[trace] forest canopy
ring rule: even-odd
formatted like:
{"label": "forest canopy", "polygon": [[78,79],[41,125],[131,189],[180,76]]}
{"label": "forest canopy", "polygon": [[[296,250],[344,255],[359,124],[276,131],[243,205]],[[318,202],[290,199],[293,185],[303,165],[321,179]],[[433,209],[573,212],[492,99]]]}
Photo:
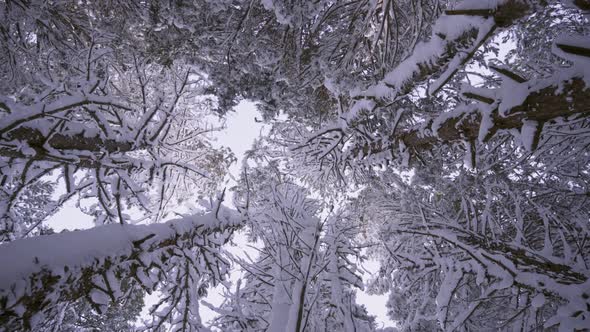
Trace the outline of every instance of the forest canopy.
{"label": "forest canopy", "polygon": [[[117,0],[0,0],[0,331],[459,331],[580,331],[590,329],[590,3],[586,0]],[[227,130],[222,121],[244,100],[254,104],[268,130],[255,140],[242,160],[215,142],[216,134]],[[94,228],[55,232],[48,221],[72,205],[94,220]],[[356,301],[360,292],[388,296],[386,311],[394,326],[379,326],[370,310]],[[237,237],[245,238],[257,255],[237,255],[228,248]],[[362,267],[365,260],[379,261],[378,273],[369,277]],[[206,297],[222,289],[223,304],[214,306]],[[157,295],[158,301],[142,312],[147,294]],[[216,313],[215,317],[202,317],[203,306]],[[239,174],[230,174],[230,166],[239,163]],[[228,177],[236,181],[226,188]]]}

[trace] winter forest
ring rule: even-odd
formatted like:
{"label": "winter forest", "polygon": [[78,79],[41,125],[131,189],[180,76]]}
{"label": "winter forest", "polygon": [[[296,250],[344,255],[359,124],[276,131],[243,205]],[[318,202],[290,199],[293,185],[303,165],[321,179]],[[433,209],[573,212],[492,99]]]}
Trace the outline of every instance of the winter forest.
{"label": "winter forest", "polygon": [[[506,331],[589,331],[590,319],[590,0],[0,0],[0,331],[252,331],[287,332]],[[221,134],[247,145],[247,152],[239,154],[218,141]],[[240,130],[226,121],[243,110],[245,103],[252,109]],[[383,306],[359,303],[364,295],[385,298]],[[246,130],[256,131],[255,140],[245,140]],[[388,325],[376,319],[379,311],[387,315]]]}

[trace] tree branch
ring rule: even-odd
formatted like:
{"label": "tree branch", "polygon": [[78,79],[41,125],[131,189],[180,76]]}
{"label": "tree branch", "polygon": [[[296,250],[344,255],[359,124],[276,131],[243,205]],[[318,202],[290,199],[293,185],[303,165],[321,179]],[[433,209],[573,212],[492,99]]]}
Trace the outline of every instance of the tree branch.
{"label": "tree branch", "polygon": [[[506,117],[500,116],[497,106],[490,114],[492,125],[485,136],[484,141],[490,139],[498,130],[513,129],[521,129],[524,120],[536,121],[540,123],[549,121],[555,118],[590,114],[590,89],[587,89],[584,80],[580,78],[573,78],[568,82],[564,82],[562,88],[552,85],[530,94],[522,104],[511,109]],[[427,151],[440,142],[451,142],[478,139],[482,122],[482,117],[480,112],[466,114],[462,113],[456,117],[450,117],[438,125],[438,129],[432,128],[432,123],[425,129],[431,129],[430,134],[426,134],[428,130],[415,129],[396,133],[383,140],[379,140],[362,146],[353,148],[351,152],[352,157],[361,158],[386,151],[398,151],[399,141],[404,143],[408,150],[415,152]]]}

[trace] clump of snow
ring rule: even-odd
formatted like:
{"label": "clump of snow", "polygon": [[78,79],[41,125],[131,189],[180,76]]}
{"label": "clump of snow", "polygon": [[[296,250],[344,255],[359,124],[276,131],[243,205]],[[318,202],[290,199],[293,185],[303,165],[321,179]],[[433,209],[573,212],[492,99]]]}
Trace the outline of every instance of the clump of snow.
{"label": "clump of snow", "polygon": [[500,5],[508,1],[509,0],[463,0],[453,8],[457,10],[478,9],[496,9]]}
{"label": "clump of snow", "polygon": [[402,158],[401,163],[402,167],[406,168],[409,167],[410,155],[409,151],[404,142],[400,140],[399,143],[399,152]]}
{"label": "clump of snow", "polygon": [[493,18],[488,18],[487,20],[483,21],[479,27],[477,36],[470,49],[459,52],[457,54],[450,62],[447,66],[446,70],[442,73],[440,77],[431,84],[428,89],[428,93],[431,95],[436,91],[440,89],[444,83],[448,81],[451,76],[462,66],[471,53],[474,52],[477,47],[479,47],[486,37],[495,27],[495,23]]}
{"label": "clump of snow", "polygon": [[354,104],[350,109],[343,117],[346,122],[348,122],[356,118],[359,112],[363,110],[371,111],[373,110],[375,106],[375,102],[371,100],[367,99],[362,99],[355,103]]}
{"label": "clump of snow", "polygon": [[521,142],[525,149],[530,152],[533,151],[535,138],[539,129],[539,123],[535,121],[528,120],[524,120],[521,129]]}
{"label": "clump of snow", "polygon": [[482,107],[479,111],[479,112],[481,116],[481,120],[478,135],[478,140],[480,143],[484,143],[485,139],[487,138],[491,131],[494,126],[494,124],[492,116],[492,110],[488,107]]}
{"label": "clump of snow", "polygon": [[533,308],[538,308],[542,307],[545,303],[545,297],[542,293],[538,293],[531,301],[531,306],[535,307]]}
{"label": "clump of snow", "polygon": [[510,110],[518,106],[522,105],[530,93],[529,88],[529,82],[519,83],[512,80],[512,79],[501,74],[498,74],[503,78],[501,86],[499,90],[499,95],[500,103],[498,106],[498,111],[501,116],[508,116]]}
{"label": "clump of snow", "polygon": [[552,52],[556,55],[572,62],[574,66],[570,70],[576,73],[578,76],[583,78],[587,87],[590,86],[590,57],[572,53],[563,49],[563,46],[568,46],[575,47],[581,52],[584,48],[589,55],[590,53],[590,36],[572,35],[562,35],[556,39],[552,47]]}

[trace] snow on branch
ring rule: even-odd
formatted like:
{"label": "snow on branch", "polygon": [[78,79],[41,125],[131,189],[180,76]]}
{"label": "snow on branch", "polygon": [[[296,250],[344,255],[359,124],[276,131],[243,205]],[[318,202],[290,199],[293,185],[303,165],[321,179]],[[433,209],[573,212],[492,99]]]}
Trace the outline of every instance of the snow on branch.
{"label": "snow on branch", "polygon": [[[487,96],[470,91],[465,92],[467,97],[474,96],[484,103],[476,105],[458,107],[455,111],[442,114],[429,123],[426,129],[422,128],[395,133],[385,139],[375,141],[352,149],[351,156],[364,158],[370,155],[386,151],[397,151],[396,146],[402,143],[415,153],[427,150],[439,142],[469,141],[476,140],[484,142],[491,138],[498,130],[521,129],[527,120],[542,123],[561,117],[565,118],[575,115],[586,115],[590,113],[590,91],[582,75],[577,71],[569,76],[565,75],[559,81],[554,78],[538,82],[525,88],[525,93],[521,102],[512,104],[505,109],[505,113],[501,114],[499,107],[507,100],[499,100],[490,98],[490,89]],[[534,150],[536,146],[535,140],[529,140],[531,146],[527,149]]]}
{"label": "snow on branch", "polygon": [[[61,150],[74,150],[99,152],[100,151],[107,151],[112,153],[119,152],[127,152],[137,148],[134,141],[113,135],[106,137],[97,131],[93,132],[90,127],[82,130],[65,132],[51,133],[45,136],[40,129],[25,126],[21,126],[9,132],[4,135],[7,142],[14,141],[24,142],[30,147],[34,149],[37,155],[45,153],[44,145],[48,144],[52,149]],[[20,151],[15,152],[7,157],[17,157],[16,154]]]}
{"label": "snow on branch", "polygon": [[[411,54],[392,71],[388,73],[382,81],[362,91],[351,91],[353,101],[347,112],[340,117],[341,123],[333,126],[342,130],[344,134],[350,134],[350,123],[354,123],[354,119],[365,110],[370,113],[391,104],[401,96],[409,93],[416,87],[432,78],[437,78],[428,91],[432,95],[442,88],[452,77],[475,53],[480,46],[493,35],[497,27],[505,27],[528,13],[530,9],[528,4],[518,0],[507,0],[505,1],[488,1],[484,4],[476,1],[464,1],[456,8],[438,19],[434,25],[432,35],[430,39],[417,45]],[[370,140],[356,143],[350,151],[353,158],[357,156],[366,157],[376,152],[389,151],[398,151],[401,140],[397,140],[395,146],[383,143],[384,139]],[[342,134],[337,142],[324,136],[326,132],[320,132],[295,149],[303,147],[313,148],[314,143],[320,144],[323,152],[315,155],[322,158],[326,155],[325,151],[332,153],[336,146],[345,141]],[[430,146],[436,139],[430,136],[423,137],[424,127],[414,132],[402,133],[402,136],[410,136],[402,151],[410,151],[420,145]],[[395,137],[389,137],[386,142]],[[494,101],[489,99],[489,104]]]}
{"label": "snow on branch", "polygon": [[107,96],[101,96],[90,94],[77,94],[79,95],[64,96],[50,103],[38,103],[31,105],[21,105],[14,102],[8,98],[0,97],[0,104],[10,113],[0,119],[0,135],[3,135],[11,130],[16,128],[21,125],[28,122],[62,112],[66,110],[86,105],[98,105],[109,106],[128,111],[131,110],[128,106],[119,103]]}
{"label": "snow on branch", "polygon": [[[496,291],[507,289],[514,286],[529,290],[534,294],[542,294],[550,298],[559,299],[563,302],[556,314],[545,323],[545,328],[559,324],[560,330],[573,330],[586,326],[589,317],[590,299],[590,282],[588,273],[545,257],[537,252],[515,244],[501,241],[491,241],[485,237],[462,228],[430,222],[428,225],[418,225],[398,227],[390,227],[388,231],[413,236],[421,236],[441,240],[447,243],[465,254],[473,262],[469,264],[461,264],[461,273],[471,273],[477,275],[478,283],[483,285],[484,280],[488,280],[487,291],[492,292],[480,297],[483,302]],[[447,288],[442,287],[437,297],[437,305],[441,323],[446,322],[446,308],[452,300],[453,288],[446,284]],[[463,314],[459,315],[447,330],[454,330],[464,322],[475,308],[470,303],[470,308]],[[456,279],[451,273],[446,279]],[[453,280],[444,280],[448,282]]]}
{"label": "snow on branch", "polygon": [[[437,75],[441,77],[438,83],[432,88],[431,93],[435,92],[450,79],[459,66],[465,63],[474,53],[493,33],[495,26],[508,26],[515,20],[525,15],[529,8],[524,2],[516,0],[496,1],[485,2],[488,8],[482,8],[472,1],[465,1],[459,7],[459,12],[452,10],[438,19],[433,28],[432,37],[427,41],[418,44],[410,56],[397,66],[394,70],[387,74],[384,80],[363,92],[359,92],[353,95],[358,101],[367,98],[377,100],[383,99],[394,100],[398,96],[408,93],[419,84],[432,77]],[[478,8],[473,10],[468,7],[475,6]]]}
{"label": "snow on branch", "polygon": [[73,301],[82,297],[89,298],[97,310],[123,295],[118,291],[120,282],[126,278],[133,278],[149,291],[168,277],[165,271],[170,259],[178,252],[190,251],[195,248],[202,251],[197,262],[192,262],[198,274],[206,274],[213,285],[224,279],[229,263],[222,258],[219,246],[228,241],[232,230],[240,226],[241,222],[232,211],[222,207],[217,213],[213,212],[199,216],[190,216],[160,224],[142,225],[124,225],[114,224],[101,226],[88,230],[68,232],[19,240],[0,245],[0,264],[7,268],[0,270],[0,326],[20,326],[25,329],[31,329],[46,316],[55,315],[56,303],[63,301]]}

